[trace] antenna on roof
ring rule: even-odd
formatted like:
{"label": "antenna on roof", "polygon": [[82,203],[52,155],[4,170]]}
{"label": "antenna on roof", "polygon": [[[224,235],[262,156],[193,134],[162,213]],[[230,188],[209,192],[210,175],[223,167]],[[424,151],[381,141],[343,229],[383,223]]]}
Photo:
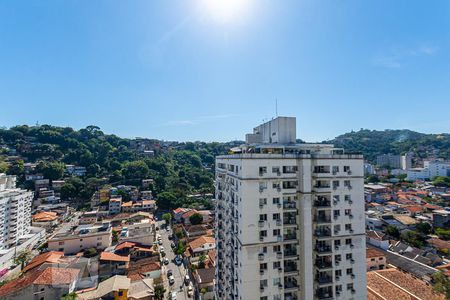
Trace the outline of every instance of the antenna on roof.
{"label": "antenna on roof", "polygon": [[275,107],[276,117],[278,117],[278,101],[276,97],[275,101],[276,99],[275,103]]}

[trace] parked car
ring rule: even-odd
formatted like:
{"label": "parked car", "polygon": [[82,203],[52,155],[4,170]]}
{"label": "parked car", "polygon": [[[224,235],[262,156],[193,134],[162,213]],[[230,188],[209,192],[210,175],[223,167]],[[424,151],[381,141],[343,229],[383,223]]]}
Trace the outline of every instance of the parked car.
{"label": "parked car", "polygon": [[171,248],[175,248],[176,246],[174,242],[172,240],[171,244]]}
{"label": "parked car", "polygon": [[169,260],[169,259],[165,257],[164,259],[163,257],[163,263],[164,265],[168,265],[170,261]]}
{"label": "parked car", "polygon": [[187,287],[190,283],[190,279],[189,275],[186,274],[184,278],[184,282]]}
{"label": "parked car", "polygon": [[168,269],[167,272],[167,277],[171,277],[169,276],[173,275],[173,271],[170,269]]}
{"label": "parked car", "polygon": [[159,250],[161,251],[159,252],[164,252],[164,247],[162,246],[160,246]]}
{"label": "parked car", "polygon": [[169,278],[169,284],[171,285],[175,283],[175,280],[173,275],[170,275]]}
{"label": "parked car", "polygon": [[174,261],[176,265],[181,265],[182,263],[182,259],[179,255],[175,257]]}
{"label": "parked car", "polygon": [[171,295],[171,300],[176,300],[177,298],[177,292],[172,292]]}

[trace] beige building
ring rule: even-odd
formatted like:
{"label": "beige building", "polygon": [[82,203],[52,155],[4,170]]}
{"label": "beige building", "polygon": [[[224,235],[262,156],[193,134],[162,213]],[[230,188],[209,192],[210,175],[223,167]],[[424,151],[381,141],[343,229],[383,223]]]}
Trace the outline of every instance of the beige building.
{"label": "beige building", "polygon": [[216,157],[216,241],[217,245],[216,272],[216,287],[217,299],[261,300],[332,299],[367,299],[366,284],[366,260],[363,173],[363,156],[358,154],[346,154],[343,149],[324,144],[296,144],[296,126],[295,118],[280,117],[255,128],[253,133],[246,136],[246,144],[231,150],[232,154]]}
{"label": "beige building", "polygon": [[64,254],[75,254],[90,248],[95,248],[99,251],[111,246],[112,238],[111,234],[112,230],[108,223],[103,224],[81,225],[74,231],[70,232],[58,233],[48,241],[48,247],[49,251],[57,251],[64,252]]}
{"label": "beige building", "polygon": [[380,270],[387,268],[387,264],[386,257],[384,253],[376,249],[372,248],[367,248],[366,253],[366,259],[367,271]]}

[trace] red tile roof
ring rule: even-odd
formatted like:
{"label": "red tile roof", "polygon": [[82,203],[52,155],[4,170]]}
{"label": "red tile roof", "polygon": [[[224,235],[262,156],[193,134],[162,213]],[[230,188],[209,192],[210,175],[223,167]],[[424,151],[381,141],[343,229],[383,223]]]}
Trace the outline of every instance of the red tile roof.
{"label": "red tile roof", "polygon": [[373,248],[367,248],[366,251],[366,258],[369,258],[382,257],[386,255],[382,252]]}
{"label": "red tile roof", "polygon": [[105,252],[105,251],[100,254],[100,260],[107,261],[125,262],[129,262],[130,260],[130,256],[124,256],[118,255],[114,253],[110,252]]}
{"label": "red tile roof", "polygon": [[39,255],[35,257],[27,264],[23,270],[24,273],[34,268],[43,264],[44,263],[57,263],[60,258],[64,256],[64,252],[51,251]]}
{"label": "red tile roof", "polygon": [[133,248],[136,244],[137,243],[129,242],[125,242],[123,243],[122,243],[116,246],[115,249],[116,251],[121,250],[127,248]]}
{"label": "red tile roof", "polygon": [[77,279],[80,269],[65,268],[49,267],[44,270],[35,269],[27,273],[23,276],[15,280],[9,282],[0,287],[0,299],[7,295],[10,295],[16,293],[32,284],[43,285],[59,285],[70,284]]}
{"label": "red tile roof", "polygon": [[190,210],[186,212],[182,215],[182,218],[186,219],[195,214],[198,213],[195,209],[191,209],[193,210]]}
{"label": "red tile roof", "polygon": [[57,214],[56,212],[41,212],[32,216],[34,222],[46,222],[53,221],[58,219]]}
{"label": "red tile roof", "polygon": [[192,249],[195,249],[200,247],[205,244],[215,244],[215,239],[212,237],[202,236],[194,240],[189,243],[189,247]]}

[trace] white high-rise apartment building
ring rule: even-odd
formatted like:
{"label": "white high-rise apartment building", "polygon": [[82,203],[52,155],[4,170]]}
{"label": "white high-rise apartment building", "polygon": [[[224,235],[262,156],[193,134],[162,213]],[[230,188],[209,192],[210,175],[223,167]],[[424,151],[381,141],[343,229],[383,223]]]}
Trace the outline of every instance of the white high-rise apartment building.
{"label": "white high-rise apartment building", "polygon": [[19,238],[30,233],[31,219],[31,209],[33,198],[33,193],[22,189],[16,188],[16,177],[4,174],[0,174],[0,249],[6,249],[13,245]]}
{"label": "white high-rise apartment building", "polygon": [[363,176],[363,156],[358,154],[347,154],[342,150],[326,144],[296,144],[296,118],[279,117],[254,129],[254,133],[246,136],[246,144],[232,150],[232,154],[216,157],[216,234],[217,244],[216,293],[217,299],[262,300],[301,299],[366,299],[366,260]]}

